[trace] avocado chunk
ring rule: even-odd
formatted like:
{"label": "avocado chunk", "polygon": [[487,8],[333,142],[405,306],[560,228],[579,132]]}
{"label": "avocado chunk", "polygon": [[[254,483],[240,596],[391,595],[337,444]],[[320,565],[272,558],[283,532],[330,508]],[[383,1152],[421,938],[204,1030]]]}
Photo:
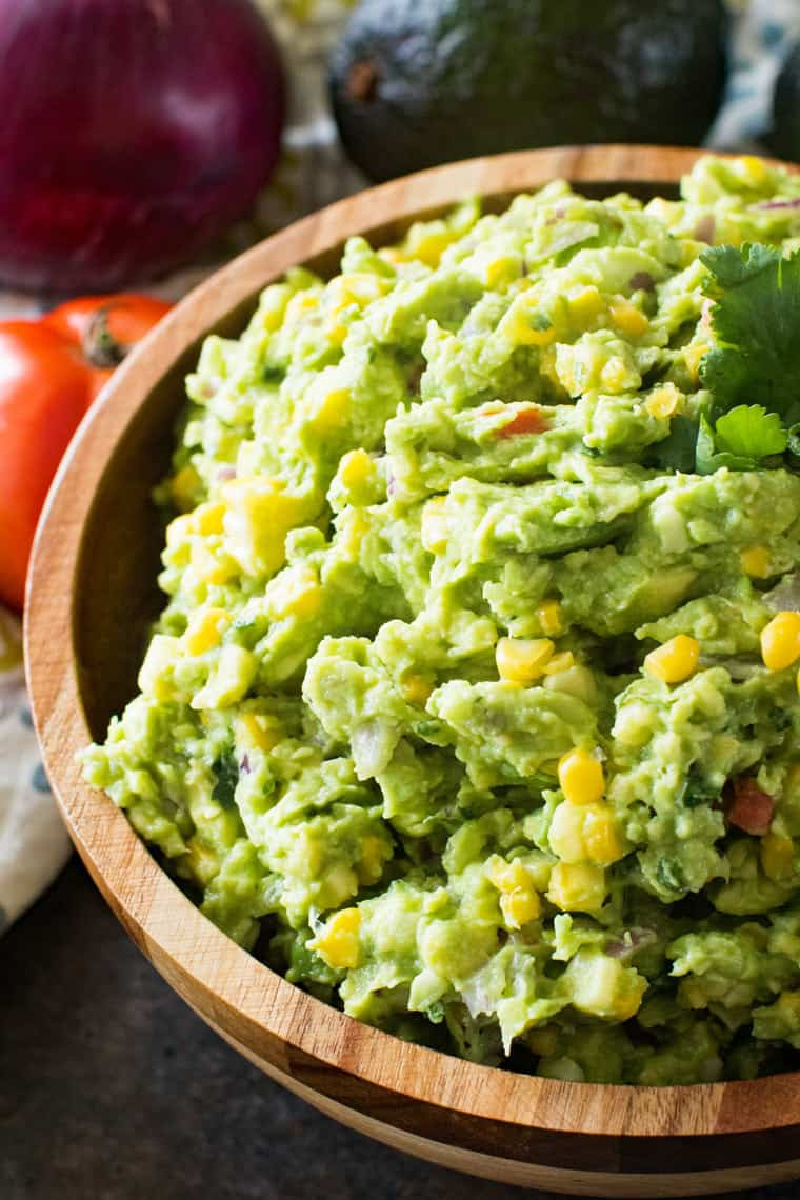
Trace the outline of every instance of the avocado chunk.
{"label": "avocado chunk", "polygon": [[698,144],[710,126],[721,102],[724,79],[726,16],[722,0],[659,0],[659,4],[644,4],[639,0],[609,0],[591,5],[582,0],[424,0],[365,0],[354,13],[330,62],[330,86],[333,108],[343,143],[350,157],[371,179],[381,181],[444,162],[475,156],[560,144],[596,142],[639,142]]}
{"label": "avocado chunk", "polygon": [[773,115],[773,132],[770,140],[771,148],[781,157],[791,161],[800,161],[800,41],[791,48],[778,77],[774,98]]}

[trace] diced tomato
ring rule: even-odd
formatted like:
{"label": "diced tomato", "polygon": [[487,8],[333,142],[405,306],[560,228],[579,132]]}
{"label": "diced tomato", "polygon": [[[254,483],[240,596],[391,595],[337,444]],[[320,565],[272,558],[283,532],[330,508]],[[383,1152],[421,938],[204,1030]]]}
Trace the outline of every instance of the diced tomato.
{"label": "diced tomato", "polygon": [[499,431],[499,437],[504,438],[521,435],[542,433],[550,427],[538,407],[532,406],[521,410]]}
{"label": "diced tomato", "polygon": [[775,807],[774,798],[763,791],[753,777],[742,777],[734,782],[731,794],[725,799],[724,810],[728,823],[737,827],[754,836],[763,836],[768,832],[774,815]]}

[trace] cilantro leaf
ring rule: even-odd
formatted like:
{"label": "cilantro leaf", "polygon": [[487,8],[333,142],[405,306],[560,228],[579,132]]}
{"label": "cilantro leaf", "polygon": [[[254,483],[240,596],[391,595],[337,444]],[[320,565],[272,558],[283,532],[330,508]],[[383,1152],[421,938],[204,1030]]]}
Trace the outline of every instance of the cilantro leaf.
{"label": "cilantro leaf", "polygon": [[652,458],[656,466],[684,473],[695,473],[696,445],[698,437],[698,423],[687,416],[679,414],[672,419],[668,436],[652,446]]}
{"label": "cilantro leaf", "polygon": [[787,445],[787,434],[777,413],[769,413],[760,405],[741,405],[732,409],[717,420],[715,429],[717,445],[721,452],[758,459],[783,453]]}
{"label": "cilantro leaf", "polygon": [[769,413],[777,413],[789,424],[800,419],[800,252],[785,259],[777,249],[756,243],[739,248],[728,246],[712,247],[700,256],[712,277],[708,292],[716,301],[712,314],[713,329],[718,344],[704,356],[700,369],[702,384],[713,393],[713,414],[724,413],[743,404],[763,406]]}
{"label": "cilantro leaf", "polygon": [[224,809],[233,809],[235,805],[235,793],[239,778],[239,767],[235,755],[230,751],[226,751],[217,758],[212,767],[215,778],[212,796],[214,800]]}

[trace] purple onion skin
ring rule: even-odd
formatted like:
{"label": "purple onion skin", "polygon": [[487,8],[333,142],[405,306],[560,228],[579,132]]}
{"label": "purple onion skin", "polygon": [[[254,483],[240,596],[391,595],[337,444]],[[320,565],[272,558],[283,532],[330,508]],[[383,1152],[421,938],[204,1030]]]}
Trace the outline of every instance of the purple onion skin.
{"label": "purple onion skin", "polygon": [[264,20],[249,0],[46,0],[0,0],[0,282],[10,286],[55,292],[104,291],[152,279],[192,259],[202,247],[248,210],[277,161],[284,116],[284,84],[279,52]]}

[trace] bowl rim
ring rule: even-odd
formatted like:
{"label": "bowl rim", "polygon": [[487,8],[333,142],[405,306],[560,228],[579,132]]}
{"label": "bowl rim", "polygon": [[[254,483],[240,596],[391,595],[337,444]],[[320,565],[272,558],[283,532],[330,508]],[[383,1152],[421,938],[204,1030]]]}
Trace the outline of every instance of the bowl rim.
{"label": "bowl rim", "polygon": [[[556,1133],[583,1133],[612,1138],[696,1137],[755,1133],[796,1125],[800,1111],[800,1072],[738,1082],[662,1087],[566,1083],[475,1064],[399,1039],[347,1016],[298,989],[232,942],[201,914],[151,856],[121,811],[102,793],[83,784],[74,755],[92,739],[82,705],[74,632],[75,598],[82,534],[102,472],[133,418],[160,379],[186,349],[285,270],[339,246],[347,236],[366,233],[448,206],[469,195],[505,197],[562,176],[580,185],[609,182],[609,161],[616,163],[611,182],[672,184],[708,151],[670,147],[604,145],[531,151],[450,164],[358,193],[292,225],[229,263],[185,297],[124,363],[80,427],[50,490],[37,534],[28,581],[25,626],[26,676],[45,767],[70,834],[93,877],[129,933],[166,978],[204,1017],[291,1076],[294,1054],[398,1096],[463,1116]],[[67,626],[67,639],[53,638],[52,630]],[[181,989],[190,979],[193,996]]]}

